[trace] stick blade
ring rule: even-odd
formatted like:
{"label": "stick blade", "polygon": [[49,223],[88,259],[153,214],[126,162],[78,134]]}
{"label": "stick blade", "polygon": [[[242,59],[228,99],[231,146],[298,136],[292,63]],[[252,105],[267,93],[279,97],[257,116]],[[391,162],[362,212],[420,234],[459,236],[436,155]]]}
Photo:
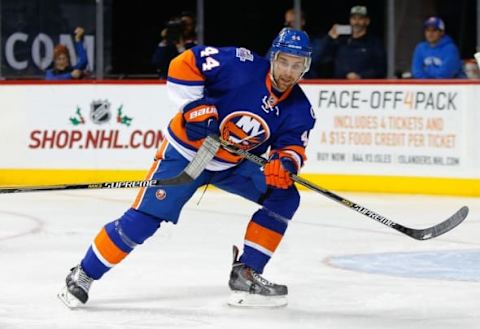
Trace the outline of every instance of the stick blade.
{"label": "stick blade", "polygon": [[188,175],[194,180],[203,172],[207,165],[214,157],[221,145],[220,141],[216,140],[213,135],[208,135],[205,139],[201,147],[197,150],[195,158],[191,161],[184,171]]}
{"label": "stick blade", "polygon": [[197,151],[195,156],[190,162],[187,166],[180,174],[176,176],[171,178],[159,179],[155,181],[154,186],[158,186],[181,185],[190,183],[196,179],[205,169],[208,164],[214,157],[216,153],[219,149],[221,145],[220,141],[216,140],[213,136],[207,136],[201,147]]}
{"label": "stick blade", "polygon": [[404,232],[413,238],[419,240],[426,240],[434,238],[444,234],[457,226],[465,220],[469,212],[469,208],[466,206],[464,206],[461,208],[446,220],[438,224],[428,228],[424,229],[410,229]]}

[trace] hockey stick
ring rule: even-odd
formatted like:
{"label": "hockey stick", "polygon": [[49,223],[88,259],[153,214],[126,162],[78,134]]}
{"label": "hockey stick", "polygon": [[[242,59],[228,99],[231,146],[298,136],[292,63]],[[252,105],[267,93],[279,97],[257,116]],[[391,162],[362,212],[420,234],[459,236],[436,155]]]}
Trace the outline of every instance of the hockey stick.
{"label": "hockey stick", "polygon": [[41,191],[66,190],[83,189],[106,189],[129,188],[149,187],[154,186],[179,185],[189,183],[196,179],[203,171],[208,163],[214,156],[220,147],[220,142],[211,137],[207,137],[202,145],[199,149],[194,157],[181,173],[175,177],[163,179],[144,180],[134,181],[122,181],[95,183],[73,184],[50,185],[42,186],[16,187],[12,187],[0,188],[0,194],[5,193],[15,193]]}
{"label": "hockey stick", "polygon": [[[467,216],[469,211],[468,207],[464,206],[443,222],[424,229],[416,229],[407,227],[397,223],[371,210],[356,203],[346,199],[315,184],[295,174],[291,174],[291,178],[295,182],[321,194],[345,206],[382,224],[392,228],[416,240],[427,240],[441,235],[451,230],[460,224]],[[218,141],[225,149],[261,166],[264,166],[267,162],[267,160],[235,146],[217,136],[210,136]]]}

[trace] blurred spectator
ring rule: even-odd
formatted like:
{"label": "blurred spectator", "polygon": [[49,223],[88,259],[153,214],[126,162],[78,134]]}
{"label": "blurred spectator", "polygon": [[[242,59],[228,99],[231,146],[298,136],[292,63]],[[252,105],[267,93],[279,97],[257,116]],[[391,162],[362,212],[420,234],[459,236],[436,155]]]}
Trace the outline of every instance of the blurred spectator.
{"label": "blurred spectator", "polygon": [[189,12],[183,12],[180,17],[173,18],[166,23],[165,27],[161,32],[161,41],[158,45],[152,57],[152,63],[155,67],[160,78],[165,79],[167,76],[170,61],[184,51],[191,48],[197,44],[195,28],[196,25],[194,15]]}
{"label": "blurred spectator", "polygon": [[77,27],[74,32],[75,48],[77,59],[77,63],[73,66],[71,65],[70,54],[67,47],[63,44],[59,44],[54,48],[53,63],[51,68],[47,69],[45,77],[46,80],[60,80],[81,79],[84,75],[84,71],[88,64],[87,55],[83,43],[84,29],[81,27]]}
{"label": "blurred spectator", "polygon": [[476,60],[474,59],[468,59],[464,61],[464,70],[465,74],[468,79],[480,79],[480,70]]}
{"label": "blurred spectator", "polygon": [[[296,13],[295,9],[292,8],[287,10],[284,15],[284,27],[288,27],[296,29],[295,24]],[[303,11],[301,11],[300,16],[300,30],[304,30],[306,22],[305,15]]]}
{"label": "blurred spectator", "polygon": [[194,13],[186,11],[185,11],[181,13],[180,20],[182,21],[183,25],[183,36],[186,49],[187,49],[191,48],[197,44],[196,25],[196,19]]}
{"label": "blurred spectator", "polygon": [[334,78],[345,79],[385,78],[386,74],[386,58],[385,51],[381,42],[377,37],[368,34],[368,28],[370,21],[366,6],[353,6],[350,12],[350,25],[344,25],[334,24],[324,39],[325,47],[324,51],[321,56],[331,56],[334,61]]}
{"label": "blurred spectator", "polygon": [[431,17],[425,21],[424,26],[425,40],[417,45],[414,52],[412,60],[412,74],[413,78],[421,79],[456,78],[466,78],[462,65],[458,49],[451,38],[445,34],[445,25],[442,19],[438,17]]}

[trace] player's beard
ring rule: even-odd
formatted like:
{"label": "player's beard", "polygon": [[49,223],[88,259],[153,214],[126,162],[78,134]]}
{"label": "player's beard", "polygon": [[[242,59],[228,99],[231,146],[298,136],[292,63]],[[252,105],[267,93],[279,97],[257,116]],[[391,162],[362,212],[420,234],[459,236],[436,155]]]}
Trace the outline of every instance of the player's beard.
{"label": "player's beard", "polygon": [[295,82],[295,80],[291,78],[278,77],[277,86],[282,92],[286,90],[292,86]]}
{"label": "player's beard", "polygon": [[286,91],[288,89],[294,85],[298,80],[299,79],[295,79],[293,76],[289,76],[286,74],[280,74],[276,77],[274,72],[271,77],[272,77],[273,86],[279,91],[282,92]]}

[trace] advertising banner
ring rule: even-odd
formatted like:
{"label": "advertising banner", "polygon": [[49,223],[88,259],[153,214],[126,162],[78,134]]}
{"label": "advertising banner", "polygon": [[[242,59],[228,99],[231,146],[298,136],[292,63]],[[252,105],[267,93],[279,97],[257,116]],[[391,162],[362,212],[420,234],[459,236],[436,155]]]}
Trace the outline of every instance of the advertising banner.
{"label": "advertising banner", "polygon": [[[328,187],[341,189],[459,194],[478,195],[480,172],[480,129],[476,128],[480,120],[477,97],[480,93],[480,85],[471,83],[459,84],[367,84],[315,84],[305,83],[302,87],[313,106],[317,122],[309,137],[307,152],[308,160],[301,174]],[[65,84],[25,83],[0,85],[0,105],[2,112],[0,123],[0,157],[1,184],[32,184],[48,181],[38,179],[38,170],[51,178],[62,172],[62,182],[73,175],[80,181],[119,178],[119,171],[144,173],[150,167],[156,150],[163,139],[165,128],[177,110],[168,97],[165,84],[154,82],[102,83],[69,83]]]}
{"label": "advertising banner", "polygon": [[[317,124],[310,137],[308,172],[389,175],[403,175],[449,177],[480,177],[480,164],[475,158],[479,148],[478,132],[473,123],[476,116],[474,95],[480,93],[480,85],[387,85],[349,84],[345,85],[307,85],[303,86],[315,109],[317,116]],[[476,145],[470,144],[474,141]]]}
{"label": "advertising banner", "polygon": [[0,168],[49,168],[78,169],[146,169],[150,164],[156,150],[163,138],[162,130],[176,111],[166,95],[166,88],[162,85],[61,85],[50,85],[4,86],[0,87],[0,105],[3,110],[5,120],[0,120],[0,137],[3,141],[1,149],[3,155],[0,164]]}

